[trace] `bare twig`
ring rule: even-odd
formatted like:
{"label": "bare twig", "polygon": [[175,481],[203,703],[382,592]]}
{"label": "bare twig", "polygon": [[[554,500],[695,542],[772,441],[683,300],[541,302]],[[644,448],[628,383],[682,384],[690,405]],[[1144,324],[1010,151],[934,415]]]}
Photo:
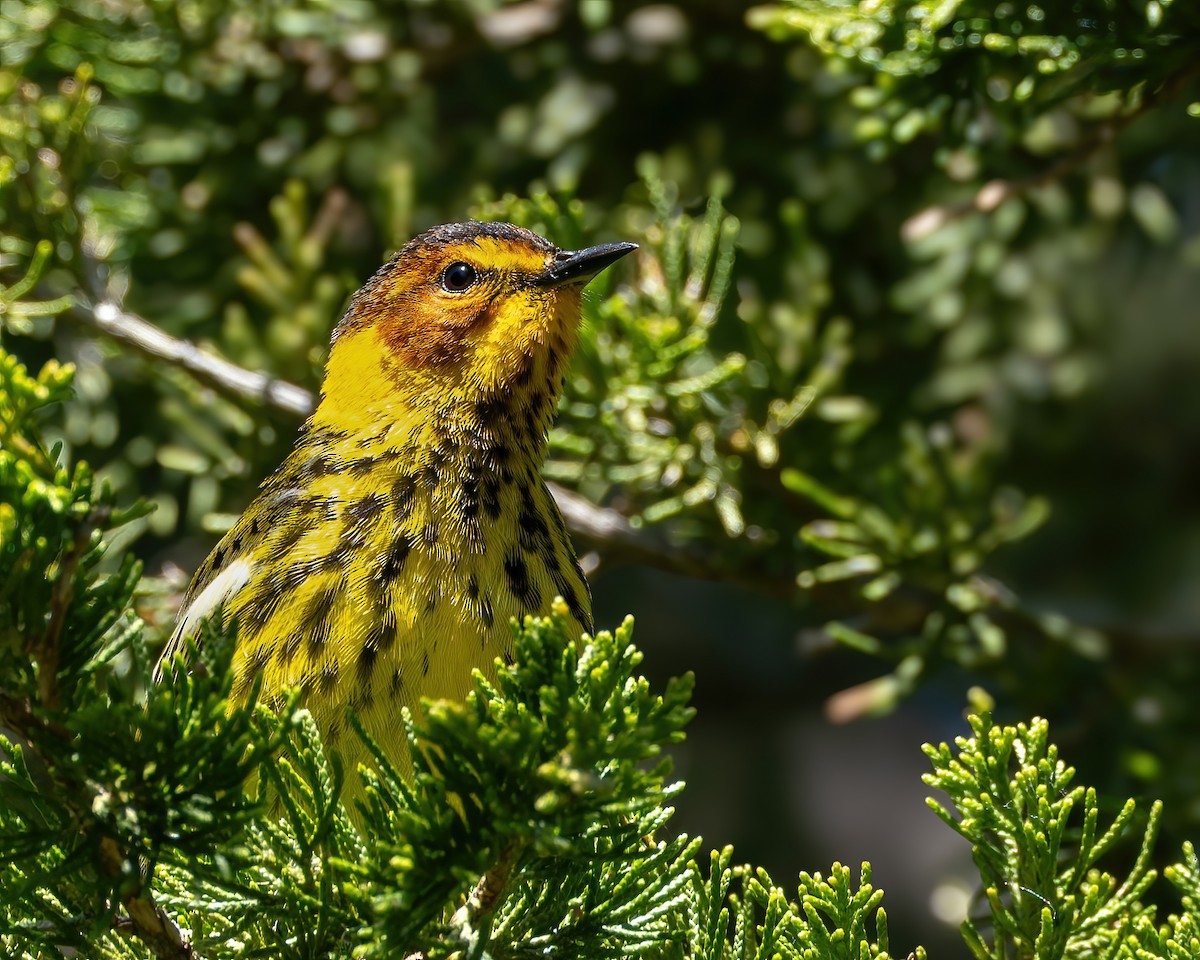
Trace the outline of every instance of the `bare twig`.
{"label": "bare twig", "polygon": [[451,921],[451,925],[459,930],[466,941],[474,941],[485,935],[495,911],[503,901],[510,879],[524,849],[524,843],[512,843],[504,850],[498,862],[482,876],[466,901],[456,912]]}
{"label": "bare twig", "polygon": [[[143,885],[138,891],[124,896],[122,902],[127,912],[127,918],[116,922],[117,931],[139,938],[158,960],[199,960],[197,953],[165,911],[158,905],[149,889]],[[107,837],[99,842],[98,855],[102,868],[110,877],[119,878],[126,872],[126,856],[113,838]]]}
{"label": "bare twig", "polygon": [[174,337],[140,317],[125,311],[112,301],[103,301],[95,305],[77,304],[70,313],[73,318],[102,332],[150,357],[165,360],[189,372],[204,383],[243,398],[251,399],[297,417],[307,417],[315,407],[315,399],[312,393],[300,387],[258,372],[250,371],[202,350],[189,341]]}
{"label": "bare twig", "polygon": [[1125,112],[1116,114],[1093,126],[1078,147],[1060,158],[1045,169],[1025,177],[1014,179],[993,179],[981,186],[972,196],[960,203],[928,206],[905,221],[901,228],[901,236],[908,242],[918,241],[954,221],[974,212],[991,212],[1009,199],[1023,195],[1042,186],[1059,181],[1083,164],[1099,150],[1115,141],[1121,132],[1139,118],[1179,93],[1200,71],[1200,64],[1192,63],[1143,96],[1136,106]]}

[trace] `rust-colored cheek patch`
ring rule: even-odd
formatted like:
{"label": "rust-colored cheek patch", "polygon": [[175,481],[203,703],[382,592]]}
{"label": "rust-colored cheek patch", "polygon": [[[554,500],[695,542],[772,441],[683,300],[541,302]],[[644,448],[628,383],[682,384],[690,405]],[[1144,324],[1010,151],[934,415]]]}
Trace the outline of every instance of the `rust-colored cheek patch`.
{"label": "rust-colored cheek patch", "polygon": [[422,297],[409,295],[392,299],[386,304],[372,303],[372,317],[366,321],[376,325],[381,338],[400,364],[410,369],[444,365],[460,361],[468,350],[466,337],[470,330],[488,321],[494,310],[493,301],[462,298],[459,302],[448,303],[440,296]]}

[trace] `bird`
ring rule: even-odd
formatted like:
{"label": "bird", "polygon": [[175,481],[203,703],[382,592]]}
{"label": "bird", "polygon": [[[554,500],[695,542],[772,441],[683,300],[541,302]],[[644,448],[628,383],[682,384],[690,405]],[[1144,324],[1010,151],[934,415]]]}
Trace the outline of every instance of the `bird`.
{"label": "bird", "polygon": [[567,631],[578,637],[593,630],[590,592],[563,518],[542,476],[548,433],[578,336],[583,288],[597,274],[638,247],[622,241],[567,252],[530,230],[509,223],[473,221],[435,226],[403,245],[353,297],[333,332],[319,401],[289,454],[195,573],[158,667],[172,664],[209,617],[236,631],[231,662],[233,703],[244,701],[258,682],[263,702],[278,709],[289,691],[298,690],[328,746],[335,746],[348,770],[370,760],[366,745],[348,730],[347,707],[398,770],[410,770],[402,708],[416,712],[422,699],[463,699],[471,688],[474,668],[490,674],[497,658],[512,660],[512,620],[547,613],[556,596],[565,601]]}

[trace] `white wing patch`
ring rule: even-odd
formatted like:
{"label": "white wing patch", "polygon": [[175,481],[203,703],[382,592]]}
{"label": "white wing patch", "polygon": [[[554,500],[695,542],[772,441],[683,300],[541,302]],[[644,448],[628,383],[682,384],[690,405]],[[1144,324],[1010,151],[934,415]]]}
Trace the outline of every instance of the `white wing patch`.
{"label": "white wing patch", "polygon": [[246,558],[234,561],[217,575],[191,602],[185,610],[181,612],[171,639],[164,650],[155,672],[159,676],[165,664],[182,648],[187,638],[196,633],[202,621],[220,605],[243,588],[249,580],[253,569],[253,564]]}

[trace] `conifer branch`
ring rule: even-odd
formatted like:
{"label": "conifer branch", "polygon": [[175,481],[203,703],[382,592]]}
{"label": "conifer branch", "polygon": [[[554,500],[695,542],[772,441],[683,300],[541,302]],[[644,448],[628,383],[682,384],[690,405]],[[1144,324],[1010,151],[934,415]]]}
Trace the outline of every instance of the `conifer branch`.
{"label": "conifer branch", "polygon": [[525,845],[521,843],[512,843],[505,849],[496,865],[488,870],[480,879],[465,902],[455,913],[451,925],[461,930],[469,937],[473,937],[486,923],[502,902],[516,866]]}

